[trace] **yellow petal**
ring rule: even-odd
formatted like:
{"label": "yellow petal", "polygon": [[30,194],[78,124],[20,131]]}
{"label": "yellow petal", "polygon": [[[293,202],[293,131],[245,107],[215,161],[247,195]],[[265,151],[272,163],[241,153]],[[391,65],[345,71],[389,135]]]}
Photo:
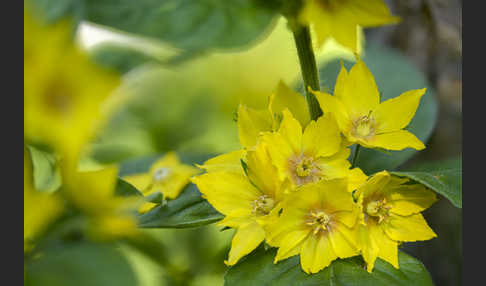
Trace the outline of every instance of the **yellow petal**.
{"label": "yellow petal", "polygon": [[238,260],[252,251],[263,241],[265,237],[265,233],[263,229],[255,222],[238,228],[232,240],[231,249],[227,261],[224,263],[229,266],[236,264]]}
{"label": "yellow petal", "polygon": [[288,142],[292,149],[295,154],[299,154],[302,149],[302,128],[300,124],[293,116],[288,109],[284,109],[282,113],[283,113],[283,117],[278,133],[280,133],[284,139]]}
{"label": "yellow petal", "polygon": [[375,262],[379,252],[379,246],[376,240],[373,239],[374,229],[379,228],[368,223],[368,225],[358,225],[358,231],[362,256],[365,261],[367,265],[367,270],[370,274],[374,266]]}
{"label": "yellow petal", "polygon": [[399,187],[392,190],[388,196],[392,207],[390,210],[392,212],[399,215],[405,216],[421,212],[431,206],[435,202],[437,201],[437,196],[433,191],[426,189],[423,185],[416,184],[412,185],[403,185]]}
{"label": "yellow petal", "polygon": [[166,155],[154,163],[150,169],[150,173],[152,177],[152,184],[148,189],[144,190],[144,194],[151,194],[157,192],[161,192],[167,199],[175,199],[183,191],[185,186],[190,182],[190,177],[202,172],[198,169],[189,165],[182,164],[175,152],[168,152]]}
{"label": "yellow petal", "polygon": [[357,234],[356,232],[357,228],[349,228],[342,224],[337,223],[335,227],[329,233],[329,239],[335,254],[340,258],[345,258],[357,255],[359,254],[359,243],[357,239]]}
{"label": "yellow petal", "polygon": [[327,93],[312,91],[312,92],[316,97],[320,105],[320,106],[324,113],[328,113],[329,112],[333,114],[340,129],[343,133],[347,133],[351,127],[351,122],[349,118],[348,112],[343,104],[336,96],[332,96]]}
{"label": "yellow petal", "polygon": [[379,231],[380,234],[375,235],[374,238],[379,246],[379,250],[378,257],[386,261],[396,268],[398,269],[399,268],[398,259],[398,243],[395,241],[391,240],[388,236],[383,233],[383,231]]}
{"label": "yellow petal", "polygon": [[340,64],[340,70],[337,78],[336,81],[333,94],[337,100],[342,100],[344,93],[347,92],[347,85],[348,77],[349,75],[347,70],[344,65],[343,61],[341,59]]}
{"label": "yellow petal", "polygon": [[366,182],[368,178],[360,168],[354,168],[349,171],[348,176],[348,191],[351,192],[357,189],[361,186]]}
{"label": "yellow petal", "polygon": [[386,133],[402,129],[407,126],[415,114],[420,102],[421,97],[425,93],[426,89],[411,90],[406,92],[395,98],[388,99],[377,106],[377,107],[372,113],[373,118],[376,120],[377,125],[376,132],[379,133]]}
{"label": "yellow petal", "polygon": [[230,214],[233,210],[244,210],[246,215],[251,215],[252,205],[251,203],[263,194],[249,182],[245,176],[225,171],[208,173],[195,177],[191,178],[192,182],[196,184],[198,188],[206,199],[210,202],[212,206],[220,212],[226,215]]}
{"label": "yellow petal", "polygon": [[229,214],[222,220],[218,222],[217,223],[218,226],[223,226],[235,228],[238,228],[248,224],[254,221],[253,217],[248,217],[248,212],[244,210],[240,209],[233,211]]}
{"label": "yellow petal", "polygon": [[370,27],[381,26],[381,25],[398,23],[400,20],[400,18],[392,15],[383,0],[369,0],[365,2],[358,0],[348,1],[348,2],[343,12],[348,13],[351,18],[362,27]]}
{"label": "yellow petal", "polygon": [[278,246],[278,250],[274,260],[274,264],[281,260],[291,257],[300,253],[303,241],[307,238],[310,233],[309,230],[295,230],[285,234]]}
{"label": "yellow petal", "polygon": [[241,163],[241,159],[243,159],[246,151],[242,149],[240,150],[234,151],[217,156],[212,158],[208,160],[202,165],[197,166],[204,169],[208,172],[226,171],[238,173],[242,173],[243,171]]}
{"label": "yellow petal", "polygon": [[300,94],[296,92],[290,88],[281,80],[278,85],[275,93],[270,98],[269,109],[271,114],[280,113],[286,108],[288,108],[299,122],[300,122],[301,126],[305,126],[309,123],[310,119],[307,108],[307,104],[305,98]]}
{"label": "yellow petal", "polygon": [[143,214],[151,210],[157,206],[160,205],[155,203],[149,202],[145,202],[147,203],[143,203],[138,209],[138,212],[141,214]]}
{"label": "yellow petal", "polygon": [[329,157],[322,157],[317,159],[316,162],[317,166],[321,169],[320,174],[323,178],[327,180],[339,178],[344,178],[348,176],[350,171],[349,169],[351,165],[347,159],[350,153],[350,148],[341,148],[337,153]]}
{"label": "yellow petal", "polygon": [[61,198],[55,195],[37,192],[33,189],[31,185],[24,183],[24,244],[27,243],[24,247],[24,252],[29,248],[25,248],[29,244],[28,240],[35,239],[37,235],[41,234],[48,226],[52,222],[61,215],[64,208]]}
{"label": "yellow petal", "polygon": [[429,226],[421,214],[415,214],[408,216],[402,216],[391,214],[389,218],[386,219],[385,225],[382,226],[388,236],[392,239],[396,241],[406,241],[410,242],[417,241],[428,240],[437,236]]}
{"label": "yellow petal", "polygon": [[267,147],[265,142],[261,142],[255,146],[254,150],[248,151],[247,156],[248,177],[252,183],[260,189],[264,193],[277,200],[280,200],[282,195],[283,195],[280,188],[281,184],[279,177],[278,170],[273,164],[267,151]]}
{"label": "yellow petal", "polygon": [[238,118],[237,122],[238,128],[238,132],[240,140],[241,145],[246,148],[249,148],[255,145],[260,132],[268,131],[272,131],[272,118],[270,113],[266,110],[258,110],[250,108],[240,104],[238,110]]}
{"label": "yellow petal", "polygon": [[386,236],[381,227],[377,225],[373,222],[371,222],[366,225],[361,225],[359,230],[360,234],[360,240],[362,251],[363,257],[367,263],[367,271],[371,273],[377,256],[392,264],[396,268],[398,268],[398,256],[397,243]]}
{"label": "yellow petal", "polygon": [[287,177],[289,170],[289,159],[295,155],[291,145],[289,143],[280,133],[271,133],[267,132],[262,134],[261,141],[265,143],[268,146],[272,146],[268,148],[268,152],[273,162],[274,166],[276,166],[279,172],[279,176],[282,181]]}
{"label": "yellow petal", "polygon": [[386,185],[390,182],[391,178],[390,174],[386,171],[382,171],[377,173],[370,177],[369,178],[367,182],[362,184],[357,190],[356,196],[360,196],[361,198],[373,196],[372,195],[377,192],[379,193],[383,193],[383,190]]}
{"label": "yellow petal", "polygon": [[325,113],[323,116],[319,117],[317,121],[311,121],[304,131],[302,142],[303,146],[302,149],[305,154],[314,157],[328,157],[338,152],[341,146],[341,137],[338,125],[332,113]]}
{"label": "yellow petal", "polygon": [[151,185],[152,181],[152,175],[149,173],[146,173],[142,174],[137,174],[125,176],[124,175],[123,180],[124,180],[132,185],[138,190],[142,191],[143,192]]}
{"label": "yellow petal", "polygon": [[345,106],[350,118],[354,120],[358,119],[361,116],[366,116],[380,104],[380,96],[374,78],[372,74],[363,61],[358,60],[356,64],[351,68],[344,87],[338,89],[343,91],[340,93],[339,98]]}
{"label": "yellow petal", "polygon": [[425,148],[425,145],[414,135],[408,131],[404,130],[401,130],[377,135],[371,140],[367,143],[372,147],[377,147],[389,150],[402,150],[406,148],[412,148],[417,150],[421,150]]}
{"label": "yellow petal", "polygon": [[327,235],[309,235],[303,244],[300,255],[301,261],[301,266],[304,271],[309,274],[318,272],[322,269],[328,266],[331,262],[337,258],[337,257],[332,248],[331,244]]}
{"label": "yellow petal", "polygon": [[297,206],[303,205],[304,206],[313,206],[320,202],[325,211],[330,213],[346,211],[353,211],[356,207],[351,196],[347,190],[347,179],[334,179],[332,180],[322,180],[315,183],[311,183],[300,187],[299,191],[294,194],[296,195],[300,195],[300,198],[296,198],[293,204]]}

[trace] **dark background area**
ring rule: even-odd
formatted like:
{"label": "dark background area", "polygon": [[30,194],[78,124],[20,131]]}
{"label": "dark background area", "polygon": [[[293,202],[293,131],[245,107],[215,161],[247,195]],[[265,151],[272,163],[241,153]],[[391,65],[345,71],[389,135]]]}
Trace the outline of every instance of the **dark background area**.
{"label": "dark background area", "polygon": [[[425,150],[420,152],[402,168],[427,161],[445,159],[462,155],[462,0],[408,0],[406,1],[386,1],[392,12],[402,18],[401,24],[367,30],[367,41],[374,41],[397,49],[404,53],[426,76],[431,85],[435,88],[439,105],[437,124]],[[435,285],[460,285],[462,280],[462,209],[455,208],[450,202],[444,199],[440,199],[437,203],[423,213],[430,226],[437,233],[438,238],[423,242],[407,243],[402,249],[422,261],[431,274]]]}

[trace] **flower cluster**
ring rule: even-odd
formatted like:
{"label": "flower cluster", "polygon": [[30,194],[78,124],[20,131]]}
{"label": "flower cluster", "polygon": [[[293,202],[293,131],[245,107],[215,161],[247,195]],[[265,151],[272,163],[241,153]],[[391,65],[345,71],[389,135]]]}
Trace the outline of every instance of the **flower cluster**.
{"label": "flower cluster", "polygon": [[[281,83],[275,94],[271,96],[268,110],[257,110],[241,105],[238,110],[238,126],[240,139],[243,149],[212,158],[200,166],[207,173],[191,178],[205,198],[220,212],[226,216],[219,224],[236,229],[226,265],[233,265],[263,242],[278,249],[274,263],[299,254],[302,268],[306,273],[315,273],[326,267],[335,259],[362,255],[367,265],[367,269],[370,273],[378,256],[398,269],[397,246],[402,242],[432,239],[436,235],[429,227],[420,213],[436,201],[435,194],[421,185],[414,184],[406,179],[395,177],[385,171],[368,176],[359,168],[353,168],[349,161],[351,145],[358,144],[366,148],[378,148],[392,150],[401,150],[405,148],[424,149],[424,144],[405,128],[413,118],[425,89],[407,91],[399,96],[380,103],[380,96],[374,78],[364,63],[359,60],[349,72],[342,65],[333,95],[313,91],[325,113],[315,121],[302,116],[305,106],[303,98]],[[288,104],[290,96],[294,98],[292,104]]]}
{"label": "flower cluster", "polygon": [[[84,218],[87,233],[93,238],[102,240],[132,235],[137,232],[136,223],[133,211],[140,202],[134,199],[116,196],[115,191],[118,178],[118,166],[108,166],[87,170],[80,170],[80,162],[85,149],[107,118],[111,106],[109,99],[119,85],[120,76],[93,63],[83,51],[73,42],[71,24],[66,19],[53,25],[44,25],[40,19],[26,7],[24,11],[24,216],[24,251],[31,251],[35,241],[55,220],[71,212],[70,206]],[[47,193],[36,188],[33,175],[33,165],[30,147],[39,145],[47,148],[56,159],[61,171],[62,179],[62,187],[53,193]]]}

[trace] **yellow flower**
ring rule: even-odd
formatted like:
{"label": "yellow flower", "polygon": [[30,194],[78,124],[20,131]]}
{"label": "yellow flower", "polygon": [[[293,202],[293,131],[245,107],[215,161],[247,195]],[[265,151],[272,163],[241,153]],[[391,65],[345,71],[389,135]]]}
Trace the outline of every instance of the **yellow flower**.
{"label": "yellow flower", "polygon": [[238,108],[238,118],[237,122],[238,126],[238,133],[240,140],[240,144],[245,148],[249,148],[255,145],[261,132],[277,130],[281,120],[282,112],[287,107],[295,116],[302,126],[306,126],[310,120],[305,99],[303,96],[289,88],[283,81],[280,81],[274,93],[272,93],[269,99],[268,109],[254,109],[241,104]]}
{"label": "yellow flower", "polygon": [[[341,136],[337,125],[331,113],[327,113],[322,116],[316,121],[311,121],[307,126],[303,132],[300,124],[292,115],[288,109],[283,110],[283,118],[278,132],[269,132],[263,133],[261,140],[265,142],[269,147],[269,153],[275,166],[277,167],[281,180],[290,180],[292,186],[298,186],[324,179],[344,178],[350,175],[361,177],[363,182],[367,178],[360,169],[349,170],[351,165],[347,159],[350,153],[349,148],[344,147],[341,143]],[[357,186],[349,186],[352,188]]]}
{"label": "yellow flower", "polygon": [[348,73],[346,68],[342,65],[334,90],[334,97],[326,93],[314,92],[324,113],[333,112],[341,131],[350,143],[356,143],[368,148],[380,148],[392,150],[401,150],[405,148],[413,148],[419,150],[425,149],[424,144],[414,135],[408,131],[403,129],[407,126],[415,114],[420,102],[421,97],[425,92],[426,88],[407,91],[396,97],[380,103],[380,96],[373,76],[364,63],[360,59]]}
{"label": "yellow flower", "polygon": [[129,236],[137,233],[136,222],[134,215],[134,211],[140,203],[140,199],[118,196],[114,195],[118,176],[118,168],[114,166],[110,166],[98,170],[77,172],[65,184],[63,190],[70,201],[88,217],[90,234],[97,239],[110,239],[122,236]]}
{"label": "yellow flower", "polygon": [[107,97],[120,84],[118,76],[97,66],[86,57],[75,45],[72,40],[71,27],[68,21],[62,21],[52,26],[42,26],[25,10],[24,15],[24,132],[27,139],[33,141],[38,141],[50,145],[63,156],[63,165],[71,172],[75,170],[81,150],[92,137],[104,118],[102,105]]}
{"label": "yellow flower", "polygon": [[357,52],[360,45],[358,38],[360,32],[360,28],[373,27],[396,23],[401,19],[392,15],[382,0],[369,0],[365,1],[359,0],[306,0],[304,6],[299,15],[299,19],[301,23],[313,26],[317,36],[318,47],[320,46],[329,38],[333,38],[340,44]]}
{"label": "yellow flower", "polygon": [[155,162],[147,173],[131,175],[122,178],[134,186],[146,196],[151,196],[159,194],[163,194],[163,198],[174,199],[179,195],[186,185],[190,182],[189,178],[201,172],[197,168],[181,163],[176,153],[174,152],[168,152],[165,156]]}
{"label": "yellow flower", "polygon": [[240,161],[245,152],[241,150],[222,155],[207,161],[202,167],[209,172],[191,179],[197,186],[203,195],[215,209],[226,216],[219,224],[237,229],[232,241],[231,248],[226,265],[234,265],[242,257],[254,250],[265,239],[265,232],[262,226],[279,211],[278,203],[282,200],[284,186],[280,182],[277,171],[270,161],[265,144],[261,142],[245,154],[246,173]]}
{"label": "yellow flower", "polygon": [[29,152],[25,147],[24,149],[24,252],[30,251],[33,246],[33,242],[37,236],[41,234],[48,226],[52,222],[61,215],[64,209],[63,202],[58,196],[59,195],[38,192],[34,189],[33,182],[32,164]]}
{"label": "yellow flower", "polygon": [[357,190],[358,202],[361,210],[360,221],[358,229],[362,255],[367,264],[368,273],[372,271],[376,258],[379,257],[398,268],[397,245],[401,242],[407,242],[430,239],[437,236],[427,224],[420,212],[431,206],[437,199],[435,193],[418,184],[406,184],[409,180],[391,176],[388,172],[382,171],[373,176]]}
{"label": "yellow flower", "polygon": [[315,273],[326,267],[335,259],[351,257],[359,254],[359,243],[357,239],[355,224],[357,220],[358,208],[348,191],[347,180],[338,179],[326,181],[321,181],[303,186],[299,190],[288,195],[282,204],[283,210],[279,218],[266,226],[268,232],[267,241],[271,246],[279,247],[274,263],[300,253],[301,268],[307,273]]}

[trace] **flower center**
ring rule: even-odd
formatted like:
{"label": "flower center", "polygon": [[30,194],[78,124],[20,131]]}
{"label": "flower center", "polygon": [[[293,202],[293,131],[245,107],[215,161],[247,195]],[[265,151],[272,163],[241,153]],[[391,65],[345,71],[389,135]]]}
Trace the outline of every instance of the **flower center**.
{"label": "flower center", "polygon": [[167,178],[170,173],[170,170],[171,169],[162,167],[155,170],[153,174],[153,180],[156,182],[160,182]]}
{"label": "flower center", "polygon": [[297,165],[296,170],[297,176],[301,177],[305,177],[310,175],[312,171],[313,167],[313,165],[312,158],[305,158]]}
{"label": "flower center", "polygon": [[311,211],[309,218],[306,223],[309,226],[313,229],[313,233],[316,234],[320,232],[321,231],[327,231],[331,219],[330,218],[325,212],[321,211]]}
{"label": "flower center", "polygon": [[293,157],[289,159],[289,170],[294,183],[299,186],[305,184],[312,182],[318,181],[320,177],[320,169],[314,161],[313,157],[307,157],[303,155]]}
{"label": "flower center", "polygon": [[367,203],[365,209],[365,211],[366,215],[377,218],[378,219],[378,223],[381,223],[389,214],[389,209],[391,208],[387,203],[386,199],[384,198],[380,200],[373,200]]}
{"label": "flower center", "polygon": [[273,209],[275,205],[275,200],[270,197],[266,195],[262,195],[257,199],[253,201],[252,206],[252,212],[254,215],[261,216],[269,214],[272,209]]}
{"label": "flower center", "polygon": [[44,97],[43,97],[46,108],[57,115],[67,115],[72,112],[74,101],[71,89],[60,81],[54,80],[49,83],[44,92]]}
{"label": "flower center", "polygon": [[366,139],[372,138],[375,135],[376,123],[375,119],[369,115],[365,115],[360,117],[356,120],[353,122],[352,135],[359,138]]}

